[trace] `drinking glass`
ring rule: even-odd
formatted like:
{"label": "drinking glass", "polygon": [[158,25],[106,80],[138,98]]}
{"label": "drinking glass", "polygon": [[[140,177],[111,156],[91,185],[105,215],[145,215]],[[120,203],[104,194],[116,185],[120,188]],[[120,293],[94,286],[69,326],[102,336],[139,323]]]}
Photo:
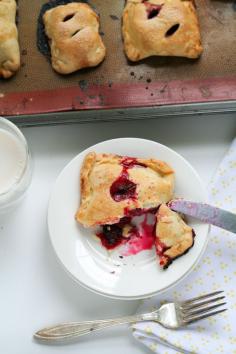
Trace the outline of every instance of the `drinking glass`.
{"label": "drinking glass", "polygon": [[24,136],[17,126],[8,120],[0,116],[0,214],[7,212],[16,206],[22,198],[31,182],[32,170],[32,162],[30,153],[27,142]]}

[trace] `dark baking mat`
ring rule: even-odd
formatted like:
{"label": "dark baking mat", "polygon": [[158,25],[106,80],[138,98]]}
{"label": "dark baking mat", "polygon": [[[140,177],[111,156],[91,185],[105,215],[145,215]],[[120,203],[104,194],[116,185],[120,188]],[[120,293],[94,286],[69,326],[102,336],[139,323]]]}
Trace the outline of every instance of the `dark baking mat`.
{"label": "dark baking mat", "polygon": [[198,0],[197,5],[204,49],[202,57],[197,60],[169,57],[152,57],[135,64],[128,62],[124,54],[121,33],[121,19],[124,1],[106,0],[93,0],[89,1],[97,10],[101,18],[101,30],[104,42],[107,48],[107,56],[104,62],[96,68],[82,70],[67,76],[60,75],[53,71],[49,61],[39,51],[37,45],[37,23],[41,8],[47,1],[33,0],[19,0],[19,34],[21,50],[21,68],[17,75],[8,81],[0,80],[0,113],[4,115],[38,113],[76,109],[82,109],[147,106],[163,104],[199,102],[236,99],[236,12],[232,1]]}

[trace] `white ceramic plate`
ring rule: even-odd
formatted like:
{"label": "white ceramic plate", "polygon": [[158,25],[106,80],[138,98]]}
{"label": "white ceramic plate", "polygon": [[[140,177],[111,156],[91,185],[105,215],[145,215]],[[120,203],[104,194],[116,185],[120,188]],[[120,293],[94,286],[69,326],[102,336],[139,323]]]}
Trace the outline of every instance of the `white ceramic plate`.
{"label": "white ceramic plate", "polygon": [[165,146],[152,141],[133,138],[122,138],[106,141],[95,145],[76,156],[63,170],[57,179],[50,200],[48,214],[48,224],[51,241],[57,256],[64,267],[73,278],[88,289],[108,297],[123,299],[138,299],[145,298],[164,291],[175,285],[191,271],[199,260],[205,249],[207,243],[208,225],[189,219],[188,221],[195,230],[196,234],[194,247],[185,255],[174,261],[172,265],[165,271],[160,268],[156,259],[154,250],[143,251],[134,256],[119,258],[119,249],[110,253],[101,246],[100,242],[91,232],[78,225],[74,217],[78,207],[80,198],[79,177],[81,165],[86,154],[90,151],[112,153],[134,157],[153,158],[164,160],[172,166],[176,173],[176,181],[175,196],[202,202],[206,201],[206,192],[198,175],[188,162],[177,153]]}

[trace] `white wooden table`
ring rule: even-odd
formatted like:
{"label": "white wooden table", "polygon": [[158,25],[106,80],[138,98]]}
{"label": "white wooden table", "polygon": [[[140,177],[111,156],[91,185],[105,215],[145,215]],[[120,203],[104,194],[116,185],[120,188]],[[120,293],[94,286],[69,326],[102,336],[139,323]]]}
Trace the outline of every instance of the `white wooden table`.
{"label": "white wooden table", "polygon": [[47,206],[51,188],[58,174],[68,161],[85,148],[103,140],[118,137],[139,137],[151,139],[167,145],[174,149],[190,161],[199,173],[203,180],[207,184],[228,147],[236,132],[236,117],[213,117],[197,118],[161,118],[157,120],[77,125],[27,128],[22,129],[27,139],[34,158],[34,170],[32,183],[27,195],[20,207],[11,214],[0,218],[0,322],[0,353],[5,354],[37,354],[60,353],[66,354],[75,353],[89,354],[94,353],[111,354],[135,354],[146,353],[150,351],[134,340],[126,328],[115,329],[85,337],[78,343],[65,346],[47,346],[36,343],[32,338],[33,332],[44,326],[68,320],[76,320],[91,319],[130,314],[136,311],[138,301],[126,302],[111,300],[89,292],[70,279],[56,259],[50,244],[47,229]]}

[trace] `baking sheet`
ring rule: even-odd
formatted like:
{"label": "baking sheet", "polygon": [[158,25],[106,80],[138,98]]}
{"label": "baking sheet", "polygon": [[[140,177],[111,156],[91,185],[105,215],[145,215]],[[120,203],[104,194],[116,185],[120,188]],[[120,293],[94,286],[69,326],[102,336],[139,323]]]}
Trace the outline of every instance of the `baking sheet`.
{"label": "baking sheet", "polygon": [[170,104],[219,101],[236,100],[236,13],[232,1],[197,0],[197,5],[204,50],[202,57],[197,60],[169,57],[155,57],[147,59],[135,64],[128,62],[124,54],[121,35],[121,18],[124,1],[106,0],[94,0],[90,2],[100,14],[104,42],[107,48],[107,58],[99,67],[95,68],[82,70],[68,76],[61,76],[53,71],[49,61],[37,50],[37,20],[41,7],[46,1],[32,0],[19,0],[19,31],[22,66],[17,75],[8,81],[0,80],[0,115],[11,115],[32,114],[61,111],[134,107],[145,107]]}

